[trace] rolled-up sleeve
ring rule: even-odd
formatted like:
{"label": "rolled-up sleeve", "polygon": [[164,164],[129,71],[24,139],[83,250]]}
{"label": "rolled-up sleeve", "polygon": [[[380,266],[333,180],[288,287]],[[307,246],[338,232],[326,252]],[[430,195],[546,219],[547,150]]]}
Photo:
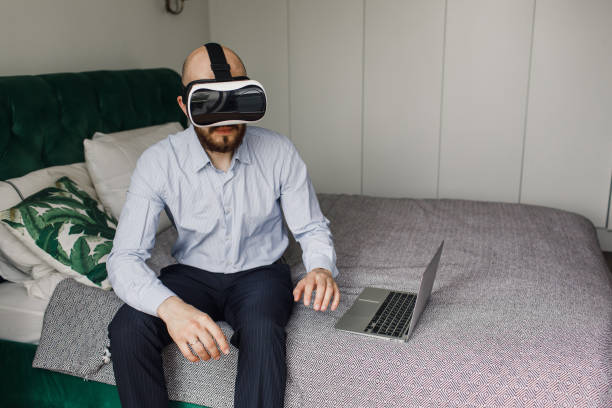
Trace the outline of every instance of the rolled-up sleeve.
{"label": "rolled-up sleeve", "polygon": [[159,174],[159,167],[155,158],[148,150],[138,160],[136,168],[133,172],[125,203],[122,209],[113,243],[113,247],[107,259],[107,270],[110,282],[118,297],[137,310],[156,316],[158,306],[167,298],[176,294],[162,284],[154,272],[145,262],[151,255],[151,251],[155,242],[155,236],[160,214],[164,207],[161,190],[163,186],[163,179]]}
{"label": "rolled-up sleeve", "polygon": [[308,174],[306,166],[293,145],[289,142],[289,149],[285,156],[281,172],[281,204],[287,224],[303,251],[302,258],[307,273],[316,268],[323,268],[331,271],[334,278],[339,274],[336,264],[336,255],[329,226],[329,220],[322,214],[314,188]]}

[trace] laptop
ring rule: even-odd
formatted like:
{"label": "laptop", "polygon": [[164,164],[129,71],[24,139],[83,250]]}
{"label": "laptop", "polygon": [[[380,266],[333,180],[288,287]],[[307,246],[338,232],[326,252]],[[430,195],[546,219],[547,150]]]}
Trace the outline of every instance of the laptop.
{"label": "laptop", "polygon": [[373,287],[366,287],[348,311],[336,323],[335,328],[341,330],[384,339],[407,342],[412,334],[430,296],[442,252],[444,241],[442,242],[423,274],[418,294],[391,290]]}

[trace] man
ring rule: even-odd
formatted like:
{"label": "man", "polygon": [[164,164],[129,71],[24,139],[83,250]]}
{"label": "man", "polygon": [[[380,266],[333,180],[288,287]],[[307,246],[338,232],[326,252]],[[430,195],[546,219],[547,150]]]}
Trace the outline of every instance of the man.
{"label": "man", "polygon": [[[293,305],[303,297],[305,305],[310,305],[312,293],[316,290],[313,309],[323,311],[337,308],[341,296],[334,278],[337,274],[336,259],[327,220],[322,214],[304,163],[291,142],[285,137],[265,129],[238,124],[226,126],[190,127],[148,148],[138,160],[120,218],[112,250],[107,260],[109,278],[117,295],[126,302],[119,310],[109,326],[114,371],[122,407],[168,407],[168,401],[161,356],[162,348],[174,341],[188,361],[218,359],[231,350],[227,340],[215,321],[226,320],[235,330],[229,342],[240,349],[234,399],[236,407],[283,407],[286,379],[285,330]],[[171,253],[179,262],[162,269],[159,277],[144,263],[154,245],[157,224],[161,210],[166,210],[177,228],[178,237]],[[289,242],[282,221],[282,214],[303,250],[303,259],[308,274],[293,288],[288,265],[279,261]],[[185,59],[181,81],[186,85],[195,80],[215,80],[207,47],[200,47]],[[232,77],[247,76],[240,58],[227,47],[217,48],[227,60]],[[189,118],[186,102],[180,95],[177,103]]]}

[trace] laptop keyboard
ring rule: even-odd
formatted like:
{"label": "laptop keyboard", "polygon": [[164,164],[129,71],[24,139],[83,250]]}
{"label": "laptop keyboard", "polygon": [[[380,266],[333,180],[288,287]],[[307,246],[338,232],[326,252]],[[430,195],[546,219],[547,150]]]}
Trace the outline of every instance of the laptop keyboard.
{"label": "laptop keyboard", "polygon": [[403,335],[407,326],[411,318],[417,296],[412,294],[397,292],[390,292],[383,302],[366,328],[364,332],[386,335],[394,337],[399,337]]}

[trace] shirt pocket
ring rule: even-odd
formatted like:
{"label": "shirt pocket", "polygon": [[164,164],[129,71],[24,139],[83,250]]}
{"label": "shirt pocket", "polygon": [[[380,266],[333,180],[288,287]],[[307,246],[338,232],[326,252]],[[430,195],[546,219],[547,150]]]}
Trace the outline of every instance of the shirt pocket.
{"label": "shirt pocket", "polygon": [[205,234],[211,233],[217,226],[221,217],[221,213],[213,197],[209,195],[194,192],[190,192],[182,196],[175,206],[175,211],[179,214],[173,215],[178,228],[189,231],[199,232]]}
{"label": "shirt pocket", "polygon": [[244,227],[249,236],[261,233],[269,233],[274,229],[275,223],[282,221],[282,215],[277,201],[273,199],[273,195],[269,197],[259,197],[257,204],[246,205],[244,216]]}

